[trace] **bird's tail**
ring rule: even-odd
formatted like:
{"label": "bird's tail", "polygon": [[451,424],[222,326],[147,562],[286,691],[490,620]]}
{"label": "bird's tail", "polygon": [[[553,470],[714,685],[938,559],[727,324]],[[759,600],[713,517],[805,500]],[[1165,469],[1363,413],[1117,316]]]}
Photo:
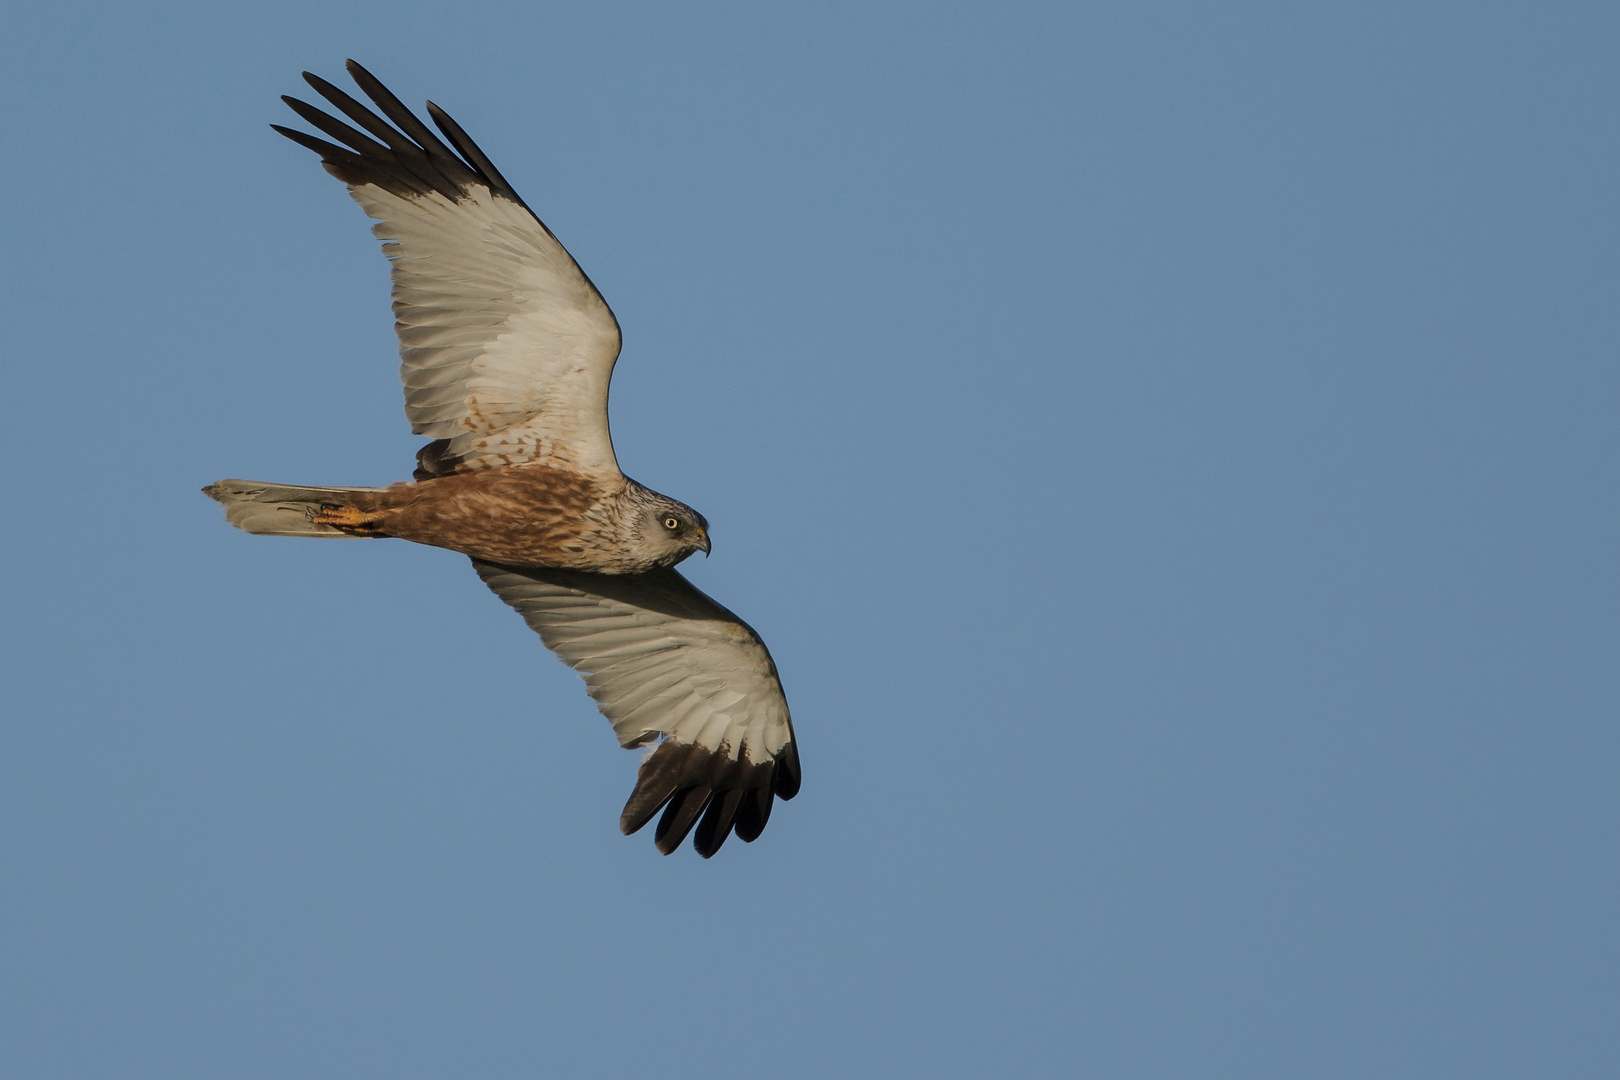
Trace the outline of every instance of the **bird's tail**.
{"label": "bird's tail", "polygon": [[202,489],[203,493],[224,505],[228,523],[246,532],[261,535],[325,537],[364,537],[382,535],[375,525],[376,514],[369,512],[377,494],[387,489],[376,488],[309,487],[272,484],[226,478]]}

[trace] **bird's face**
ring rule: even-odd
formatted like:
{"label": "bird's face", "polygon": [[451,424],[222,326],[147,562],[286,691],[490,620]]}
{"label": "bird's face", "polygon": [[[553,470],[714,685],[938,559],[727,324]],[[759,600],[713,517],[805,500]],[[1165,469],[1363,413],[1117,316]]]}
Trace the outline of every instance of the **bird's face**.
{"label": "bird's face", "polygon": [[646,511],[641,530],[644,539],[650,539],[668,553],[671,565],[700,550],[707,556],[711,549],[707,520],[694,510],[673,500],[664,500]]}

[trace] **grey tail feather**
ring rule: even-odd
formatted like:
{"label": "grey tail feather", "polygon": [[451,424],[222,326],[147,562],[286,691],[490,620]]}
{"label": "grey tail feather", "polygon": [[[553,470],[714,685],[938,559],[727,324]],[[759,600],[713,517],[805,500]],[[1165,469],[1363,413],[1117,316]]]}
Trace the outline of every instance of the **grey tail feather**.
{"label": "grey tail feather", "polygon": [[343,538],[359,535],[329,525],[316,523],[310,519],[314,511],[323,505],[349,505],[349,495],[386,490],[375,488],[314,487],[272,484],[234,479],[224,479],[202,489],[203,493],[224,505],[227,522],[248,533],[263,535]]}

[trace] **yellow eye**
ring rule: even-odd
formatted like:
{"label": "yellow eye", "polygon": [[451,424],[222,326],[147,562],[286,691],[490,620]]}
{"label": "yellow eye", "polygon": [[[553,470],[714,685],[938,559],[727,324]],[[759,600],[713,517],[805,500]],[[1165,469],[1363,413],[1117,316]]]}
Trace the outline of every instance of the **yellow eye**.
{"label": "yellow eye", "polygon": [[680,522],[678,518],[671,516],[664,519],[663,523],[665,527],[671,530],[679,529]]}

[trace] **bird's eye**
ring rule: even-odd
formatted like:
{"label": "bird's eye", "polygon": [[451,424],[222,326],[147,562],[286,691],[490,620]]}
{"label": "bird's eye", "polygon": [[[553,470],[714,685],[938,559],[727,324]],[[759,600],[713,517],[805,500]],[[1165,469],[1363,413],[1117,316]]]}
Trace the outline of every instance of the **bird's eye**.
{"label": "bird's eye", "polygon": [[663,522],[664,526],[671,530],[678,529],[680,522],[678,518],[671,516],[665,518]]}

